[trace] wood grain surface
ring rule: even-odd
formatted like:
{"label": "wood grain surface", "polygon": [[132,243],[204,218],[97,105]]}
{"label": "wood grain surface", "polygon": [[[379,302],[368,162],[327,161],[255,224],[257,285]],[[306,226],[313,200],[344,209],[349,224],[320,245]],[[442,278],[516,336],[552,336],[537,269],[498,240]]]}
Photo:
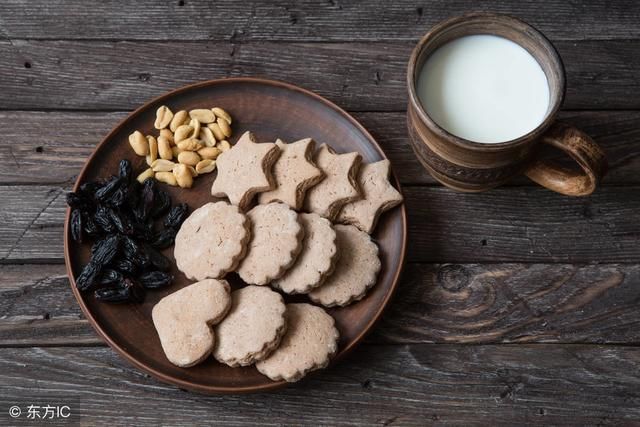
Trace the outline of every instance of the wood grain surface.
{"label": "wood grain surface", "polygon": [[[12,425],[5,408],[33,396],[66,396],[76,403],[84,425],[198,425],[202,424],[391,425],[637,425],[640,421],[639,333],[640,309],[640,72],[640,3],[629,1],[432,1],[231,1],[177,0],[157,2],[7,0],[0,3],[0,293],[0,425]],[[281,392],[249,396],[205,397],[162,385],[125,363],[96,337],[74,301],[61,259],[64,195],[97,142],[134,107],[170,89],[208,78],[251,75],[281,79],[317,91],[355,115],[382,145],[402,183],[410,215],[410,260],[394,301],[364,346],[333,368]],[[449,16],[476,10],[510,13],[536,26],[556,44],[567,70],[568,88],[562,119],[586,131],[605,149],[611,168],[602,188],[589,198],[570,199],[539,189],[523,176],[497,190],[478,195],[463,195],[441,188],[420,167],[407,143],[405,70],[410,50],[429,27]],[[563,161],[563,155],[549,150],[545,155]]]}

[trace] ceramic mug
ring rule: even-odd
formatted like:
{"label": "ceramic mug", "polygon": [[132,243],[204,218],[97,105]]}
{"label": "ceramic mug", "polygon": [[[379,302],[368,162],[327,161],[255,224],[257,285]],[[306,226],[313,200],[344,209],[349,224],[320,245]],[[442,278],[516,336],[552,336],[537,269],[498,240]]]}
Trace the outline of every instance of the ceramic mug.
{"label": "ceramic mug", "polygon": [[[410,141],[415,154],[432,176],[445,185],[459,191],[474,192],[484,191],[500,185],[517,175],[523,173],[535,182],[549,189],[567,195],[578,196],[591,194],[606,172],[607,164],[603,151],[587,134],[573,127],[556,121],[565,93],[565,72],[561,59],[552,44],[539,31],[519,20],[505,15],[486,13],[472,13],[450,19],[435,26],[422,38],[413,51],[408,67],[407,80],[409,97],[407,119]],[[471,141],[449,133],[430,118],[417,96],[416,83],[421,69],[429,55],[441,46],[454,39],[465,36],[480,34],[496,35],[513,41],[528,51],[538,62],[546,76],[549,87],[549,104],[545,118],[535,129],[515,139],[503,142],[489,144]],[[567,153],[578,165],[579,169],[571,169],[538,158],[540,143],[551,145]]]}

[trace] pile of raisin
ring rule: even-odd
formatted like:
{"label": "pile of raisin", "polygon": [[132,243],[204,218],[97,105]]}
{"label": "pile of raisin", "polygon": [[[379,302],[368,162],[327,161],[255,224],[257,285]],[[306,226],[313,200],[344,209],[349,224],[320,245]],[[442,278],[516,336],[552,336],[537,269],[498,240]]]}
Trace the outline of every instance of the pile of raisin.
{"label": "pile of raisin", "polygon": [[78,289],[84,292],[93,290],[97,300],[112,303],[143,302],[146,289],[157,289],[170,285],[174,277],[168,273],[172,264],[159,250],[173,246],[177,231],[189,212],[186,204],[179,204],[172,207],[169,194],[158,187],[156,180],[150,178],[140,184],[133,176],[131,163],[127,160],[121,160],[118,174],[103,180],[81,184],[77,192],[67,193],[67,203],[71,208],[70,230],[72,239],[77,242],[92,241],[91,258],[75,281]]}

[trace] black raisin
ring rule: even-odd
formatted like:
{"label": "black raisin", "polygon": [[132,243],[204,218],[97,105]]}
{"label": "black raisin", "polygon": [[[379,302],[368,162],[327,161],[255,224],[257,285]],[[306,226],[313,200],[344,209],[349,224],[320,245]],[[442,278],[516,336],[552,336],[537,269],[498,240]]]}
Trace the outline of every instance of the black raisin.
{"label": "black raisin", "polygon": [[121,237],[118,235],[112,235],[97,243],[95,250],[92,257],[91,262],[96,264],[101,267],[105,266],[111,262],[119,252],[121,241]]}
{"label": "black raisin", "polygon": [[88,290],[94,286],[101,272],[101,266],[93,262],[89,262],[84,268],[76,280],[76,286],[80,291],[84,291]]}
{"label": "black raisin", "polygon": [[184,202],[173,207],[169,212],[165,218],[163,223],[165,227],[169,227],[179,229],[179,228],[186,218],[188,214],[188,207]]}
{"label": "black raisin", "polygon": [[100,187],[100,183],[95,181],[90,181],[92,182],[87,182],[80,185],[78,192],[80,195],[90,200],[93,200],[95,195],[96,190]]}
{"label": "black raisin", "polygon": [[146,254],[138,243],[132,238],[128,236],[123,236],[122,247],[124,256],[129,260],[139,267],[146,268],[150,263],[150,261]]}
{"label": "black raisin", "polygon": [[73,240],[79,243],[82,243],[83,226],[82,215],[80,209],[76,208],[71,211],[70,222],[71,236]]}
{"label": "black raisin", "polygon": [[131,279],[127,278],[121,280],[117,286],[96,290],[95,295],[96,299],[103,302],[118,303],[130,302],[139,303],[143,302],[145,294],[144,289],[137,283]]}
{"label": "black raisin", "polygon": [[119,164],[119,176],[124,179],[127,183],[131,182],[132,176],[132,168],[131,163],[130,161],[126,159],[122,159]]}
{"label": "black raisin", "polygon": [[137,266],[129,259],[122,258],[117,260],[112,263],[112,267],[117,270],[123,274],[132,276],[136,276],[139,270]]}
{"label": "black raisin", "polygon": [[171,201],[170,197],[168,193],[162,190],[158,190],[155,195],[153,208],[150,214],[152,218],[157,218],[167,213],[171,206]]}
{"label": "black raisin", "polygon": [[83,226],[83,231],[89,236],[94,239],[99,238],[102,234],[102,230],[95,222],[92,215],[87,214],[83,214],[82,222]]}
{"label": "black raisin", "polygon": [[120,187],[109,196],[105,199],[105,203],[111,206],[116,207],[121,207],[127,200],[126,187]]}
{"label": "black raisin", "polygon": [[160,271],[150,271],[139,276],[138,280],[142,286],[148,289],[156,289],[165,287],[171,284],[173,280],[173,276],[168,273]]}
{"label": "black raisin", "polygon": [[153,208],[156,190],[156,180],[151,178],[145,180],[142,186],[142,191],[140,200],[138,206],[139,214],[139,218],[145,221],[148,219],[151,212]]}
{"label": "black raisin", "polygon": [[98,201],[103,202],[115,191],[119,188],[122,183],[121,177],[112,176],[98,189],[97,189],[95,193],[95,197]]}
{"label": "black raisin", "polygon": [[154,248],[146,243],[143,247],[144,253],[145,253],[154,269],[162,271],[168,271],[171,266],[169,259],[167,258]]}
{"label": "black raisin", "polygon": [[100,206],[96,211],[94,218],[95,223],[103,230],[107,233],[113,233],[116,229],[114,225],[111,221],[108,207]]}
{"label": "black raisin", "polygon": [[111,269],[104,269],[101,274],[98,282],[102,285],[107,285],[120,282],[123,278],[122,274],[119,271]]}
{"label": "black raisin", "polygon": [[133,237],[140,240],[145,241],[151,241],[154,235],[153,228],[153,224],[151,223],[140,222],[138,219],[134,219],[133,224]]}
{"label": "black raisin", "polygon": [[138,181],[133,179],[127,188],[126,197],[127,195],[127,204],[132,211],[135,209],[139,202],[140,198],[141,186]]}
{"label": "black raisin", "polygon": [[66,202],[68,206],[82,210],[87,210],[90,204],[86,197],[78,193],[72,192],[66,193]]}
{"label": "black raisin", "polygon": [[127,235],[133,234],[134,230],[133,225],[129,216],[119,211],[112,209],[108,209],[110,221],[120,233]]}
{"label": "black raisin", "polygon": [[177,233],[176,229],[170,228],[165,228],[155,234],[153,241],[151,243],[152,246],[157,249],[164,249],[169,247],[173,245],[175,241],[175,237]]}

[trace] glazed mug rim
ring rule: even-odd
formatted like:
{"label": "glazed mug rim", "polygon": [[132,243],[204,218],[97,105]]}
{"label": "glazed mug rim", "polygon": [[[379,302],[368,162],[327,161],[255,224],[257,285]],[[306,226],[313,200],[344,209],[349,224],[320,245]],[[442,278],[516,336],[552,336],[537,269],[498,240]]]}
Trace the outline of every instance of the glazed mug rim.
{"label": "glazed mug rim", "polygon": [[[409,100],[418,116],[425,124],[441,137],[463,148],[479,151],[496,151],[528,144],[538,139],[550,126],[555,120],[564,100],[566,89],[566,79],[564,65],[560,56],[550,40],[542,33],[531,25],[517,18],[504,14],[488,12],[471,12],[444,20],[431,28],[420,40],[412,51],[407,70],[407,80]],[[490,20],[506,27],[524,29],[530,38],[543,46],[550,59],[559,70],[556,94],[543,120],[537,127],[525,134],[513,139],[497,143],[483,143],[463,138],[449,132],[434,121],[425,110],[417,95],[416,82],[417,63],[423,51],[431,41],[454,25],[465,25],[482,20]],[[505,37],[490,31],[483,31],[476,34],[490,34]],[[515,43],[524,48],[519,42],[511,40]],[[545,71],[545,76],[550,79]]]}

